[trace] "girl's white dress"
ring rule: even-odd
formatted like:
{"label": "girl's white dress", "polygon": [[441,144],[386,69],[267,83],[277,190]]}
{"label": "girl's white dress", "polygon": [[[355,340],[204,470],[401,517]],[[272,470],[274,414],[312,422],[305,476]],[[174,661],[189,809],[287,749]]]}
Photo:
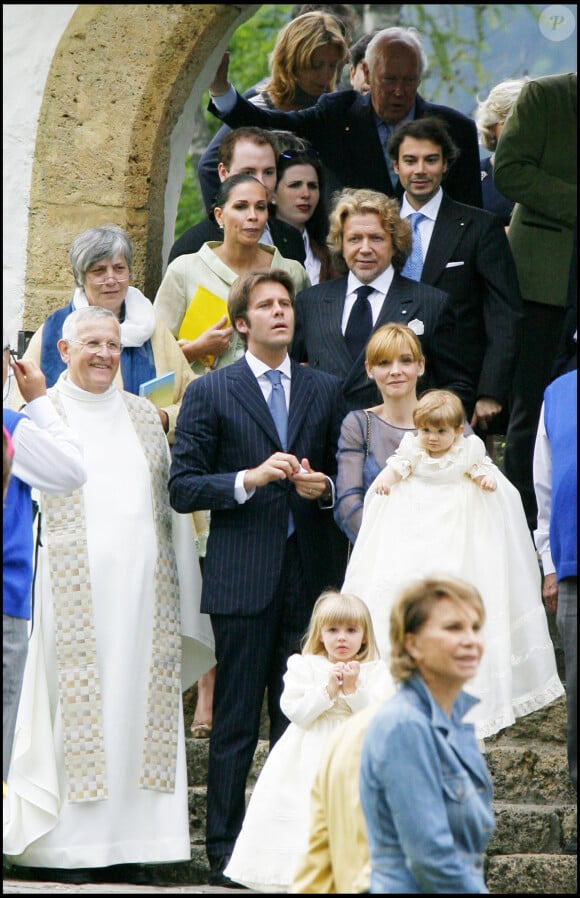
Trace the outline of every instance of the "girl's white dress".
{"label": "girl's white dress", "polygon": [[307,849],[310,826],[310,791],[323,750],[329,737],[341,722],[370,704],[382,701],[394,692],[389,671],[383,660],[361,663],[358,686],[354,694],[346,696],[339,692],[336,700],[330,700],[325,690],[332,664],[324,655],[296,655],[289,657],[281,703],[282,709],[291,722],[282,736],[273,747],[255,785],[231,859],[224,872],[232,880],[255,890],[269,893],[288,892],[299,856]]}
{"label": "girl's white dress", "polygon": [[[388,463],[404,476],[386,497],[375,492],[374,482],[366,493],[362,525],[349,561],[342,590],[360,596],[369,607],[381,655],[389,659],[389,615],[395,597],[401,586],[416,578],[432,574],[453,574],[470,582],[480,590],[486,612],[483,658],[476,676],[464,688],[482,700],[465,718],[475,724],[478,737],[485,738],[514,723],[516,718],[542,707],[565,693],[557,673],[554,650],[541,597],[541,578],[537,558],[518,491],[486,456],[484,442],[474,435],[459,439],[443,457],[433,458],[419,448],[417,435],[407,434]],[[498,483],[495,492],[484,491],[471,478],[492,471]]]}

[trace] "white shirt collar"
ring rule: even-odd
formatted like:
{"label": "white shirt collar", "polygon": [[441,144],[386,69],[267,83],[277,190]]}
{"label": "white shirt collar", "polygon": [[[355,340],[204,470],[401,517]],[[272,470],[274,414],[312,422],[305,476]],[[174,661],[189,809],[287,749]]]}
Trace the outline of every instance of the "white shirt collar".
{"label": "white shirt collar", "polygon": [[[391,265],[368,285],[379,293],[383,294],[383,296],[387,294],[393,280],[394,272],[392,265]],[[349,271],[347,282],[347,296],[353,294],[356,289],[363,285],[353,272]]]}
{"label": "white shirt collar", "polygon": [[[269,366],[259,359],[248,350],[245,352],[245,358],[249,366],[256,378],[260,378],[266,372],[272,370]],[[288,354],[276,370],[280,370],[283,375],[289,379],[291,379],[291,363],[290,356]]]}
{"label": "white shirt collar", "polygon": [[432,221],[436,220],[443,197],[443,191],[441,186],[433,198],[418,210],[412,207],[408,200],[406,192],[403,197],[400,214],[401,218],[406,218],[411,214],[419,211]]}

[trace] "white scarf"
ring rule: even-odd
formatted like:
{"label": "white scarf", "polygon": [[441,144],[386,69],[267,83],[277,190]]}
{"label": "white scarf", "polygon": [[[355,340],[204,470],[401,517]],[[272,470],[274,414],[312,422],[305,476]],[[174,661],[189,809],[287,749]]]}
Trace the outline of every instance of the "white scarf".
{"label": "white scarf", "polygon": [[[126,347],[134,347],[141,346],[152,337],[156,324],[156,317],[151,303],[138,288],[129,286],[125,296],[125,320],[120,324],[121,336],[121,343]],[[89,303],[83,288],[77,287],[74,293],[72,302],[75,309],[88,307]]]}

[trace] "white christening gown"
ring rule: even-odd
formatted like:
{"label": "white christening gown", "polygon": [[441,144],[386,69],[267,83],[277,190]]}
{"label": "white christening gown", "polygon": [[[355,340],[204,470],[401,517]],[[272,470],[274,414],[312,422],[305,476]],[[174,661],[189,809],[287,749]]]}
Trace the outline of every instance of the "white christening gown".
{"label": "white christening gown", "polygon": [[[374,482],[367,492],[361,527],[349,561],[342,590],[360,596],[369,607],[379,647],[385,660],[389,655],[389,616],[393,601],[401,586],[416,578],[433,574],[453,574],[470,582],[480,590],[486,612],[483,656],[477,676],[464,687],[481,700],[465,718],[475,724],[478,737],[485,738],[514,723],[516,719],[548,704],[565,692],[557,673],[554,650],[541,597],[541,578],[537,558],[518,491],[486,456],[484,442],[474,435],[459,439],[445,455],[434,459],[418,446],[417,435],[407,433],[389,463],[404,476],[387,496],[375,493]],[[498,486],[494,492],[483,491],[470,477],[493,470]]]}
{"label": "white christening gown", "polygon": [[327,740],[341,722],[369,705],[385,699],[395,691],[387,665],[381,660],[361,663],[357,689],[354,694],[346,696],[340,690],[335,701],[330,700],[325,690],[332,664],[324,655],[296,655],[289,657],[281,703],[282,709],[291,722],[271,751],[255,785],[231,859],[224,872],[232,880],[255,890],[270,893],[288,892],[298,860],[308,845],[310,822],[310,791]]}

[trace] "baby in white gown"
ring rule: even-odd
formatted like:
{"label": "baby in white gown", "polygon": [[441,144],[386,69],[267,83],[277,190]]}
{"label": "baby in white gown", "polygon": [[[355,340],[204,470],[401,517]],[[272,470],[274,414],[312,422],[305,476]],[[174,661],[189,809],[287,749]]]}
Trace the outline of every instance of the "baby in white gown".
{"label": "baby in white gown", "polygon": [[475,724],[478,737],[485,738],[514,723],[516,718],[548,704],[565,692],[556,670],[555,655],[542,602],[540,570],[519,493],[485,454],[484,442],[474,435],[463,437],[464,411],[458,396],[448,391],[434,390],[424,393],[413,414],[418,435],[408,434],[367,491],[361,527],[347,568],[343,590],[360,596],[369,607],[381,653],[387,660],[389,652],[388,619],[397,590],[413,578],[439,573],[454,574],[472,583],[480,591],[486,609],[485,650],[479,672],[466,688],[481,700],[465,719]]}

